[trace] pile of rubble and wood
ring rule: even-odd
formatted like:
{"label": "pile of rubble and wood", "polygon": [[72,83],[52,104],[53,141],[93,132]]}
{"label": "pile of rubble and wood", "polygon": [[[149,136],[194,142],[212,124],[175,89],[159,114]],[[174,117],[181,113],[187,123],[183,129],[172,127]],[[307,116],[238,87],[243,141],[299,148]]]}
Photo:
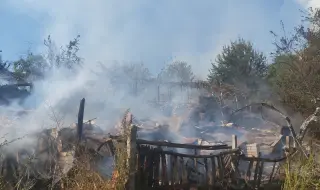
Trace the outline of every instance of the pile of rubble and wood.
{"label": "pile of rubble and wood", "polygon": [[[31,183],[35,186],[45,183],[53,185],[66,175],[74,165],[75,161],[81,160],[82,153],[79,153],[79,146],[90,156],[91,163],[88,167],[97,169],[97,163],[103,163],[106,167],[106,158],[113,160],[114,152],[113,135],[103,130],[94,124],[94,119],[85,121],[84,118],[84,98],[81,102],[78,115],[78,122],[68,127],[59,129],[57,128],[47,129],[27,137],[37,140],[33,147],[20,147],[15,149],[15,151],[10,151],[9,145],[1,147],[4,154],[0,164],[1,170],[1,175],[6,182],[8,182],[8,186],[14,187],[18,183]],[[264,141],[259,143],[255,142],[257,148],[256,152],[260,152],[264,144],[271,149],[264,153],[266,157],[272,155],[274,158],[275,152],[285,149],[282,136],[292,136],[297,146],[302,146],[302,142],[307,130],[311,127],[315,127],[318,120],[320,109],[317,109],[315,113],[306,120],[301,127],[299,135],[295,133],[288,117],[284,115],[273,107],[266,104],[256,104],[279,112],[284,118],[287,123],[287,127],[279,126],[282,130],[282,134],[275,136],[275,131],[263,129],[250,129],[236,125],[232,120],[236,113],[248,108],[246,107],[229,114],[230,122],[213,123],[214,119],[209,117],[209,112],[203,115],[203,111],[198,112],[199,115],[198,120],[188,116],[179,117],[177,116],[157,122],[150,120],[139,120],[130,116],[128,123],[138,125],[138,138],[148,140],[174,142],[189,144],[207,145],[218,144],[231,144],[229,140],[222,141],[219,136],[213,136],[218,133],[226,133],[228,134],[241,133],[245,134],[243,142],[240,141],[239,147],[248,152],[247,147],[252,146],[257,139],[264,139]],[[181,135],[186,127],[194,132],[188,137]],[[112,175],[112,169],[100,170],[106,175]],[[248,142],[246,137],[254,134],[255,138]],[[197,122],[192,127],[188,122],[192,120]],[[121,129],[121,121],[115,128]],[[112,168],[113,161],[107,164]],[[199,154],[211,154],[204,151]],[[265,142],[269,138],[269,142]],[[192,113],[193,116],[197,115]]]}
{"label": "pile of rubble and wood", "polygon": [[[98,169],[98,164],[105,162],[104,158],[114,156],[114,149],[111,141],[109,141],[109,134],[105,133],[101,128],[94,124],[94,119],[90,120],[83,120],[84,104],[84,98],[80,105],[78,122],[69,127],[61,128],[55,128],[45,129],[39,132],[27,135],[22,138],[15,141],[5,141],[0,145],[1,150],[0,175],[2,180],[6,182],[6,189],[13,189],[18,184],[23,184],[35,188],[48,186],[52,186],[59,182],[70,170],[77,162],[84,161],[89,161],[88,167],[92,169]],[[110,176],[113,170],[109,171]]]}

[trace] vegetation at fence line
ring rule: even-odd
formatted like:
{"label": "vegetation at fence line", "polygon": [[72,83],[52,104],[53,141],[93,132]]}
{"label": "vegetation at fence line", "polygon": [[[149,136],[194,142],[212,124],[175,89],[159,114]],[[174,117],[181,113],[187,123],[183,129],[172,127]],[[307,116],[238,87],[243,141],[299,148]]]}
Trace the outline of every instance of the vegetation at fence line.
{"label": "vegetation at fence line", "polygon": [[283,168],[285,177],[284,182],[282,188],[285,190],[297,189],[301,190],[318,189],[320,188],[319,176],[320,178],[320,169],[319,162],[315,162],[315,158],[311,153],[311,156],[307,158],[303,155],[298,155],[287,160]]}
{"label": "vegetation at fence line", "polygon": [[105,190],[109,190],[113,189],[113,183],[111,180],[107,180],[101,177],[101,176],[98,172],[91,170],[87,168],[87,163],[83,162],[79,163],[77,163],[69,172],[67,176],[63,178],[59,184],[57,184],[57,186],[63,184],[64,189],[77,190],[95,189],[98,190],[98,189]]}
{"label": "vegetation at fence line", "polygon": [[255,50],[252,44],[241,38],[224,47],[221,53],[217,56],[216,61],[212,63],[212,68],[209,72],[208,78],[209,82],[216,82],[236,86],[241,89],[248,90],[247,94],[252,94],[260,89],[259,87],[265,77],[267,73],[267,65],[266,56],[261,52]]}
{"label": "vegetation at fence line", "polygon": [[[275,50],[272,54],[272,60],[269,64],[264,53],[258,51],[250,41],[240,38],[225,45],[222,51],[211,64],[208,74],[206,83],[210,85],[216,85],[220,87],[231,86],[238,90],[237,99],[243,105],[256,101],[281,102],[281,107],[287,107],[305,116],[313,113],[316,108],[320,106],[320,53],[320,10],[311,10],[303,15],[304,23],[296,27],[291,35],[271,33],[275,38]],[[52,39],[50,35],[44,42],[47,49],[46,54],[36,54],[29,52],[26,56],[13,61],[6,61],[2,59],[0,53],[0,73],[10,73],[16,82],[41,80],[56,67],[62,67],[77,72],[85,60],[78,55],[80,36],[78,36],[61,49],[57,48]],[[149,70],[143,63],[117,64],[108,69],[101,63],[102,74],[108,75],[111,85],[118,86],[120,79],[131,95],[138,96],[140,91],[144,90],[149,81],[156,81],[159,85],[170,78],[177,82],[194,82],[196,77],[192,70],[192,65],[184,61],[174,61],[166,66],[158,75],[152,76]],[[67,189],[103,189],[125,189],[129,174],[127,162],[128,157],[125,143],[120,143],[116,143],[115,150],[115,168],[112,178],[107,180],[101,177],[97,172],[87,169],[88,160],[77,161],[70,172],[61,180],[61,184]],[[320,167],[313,156],[307,157],[297,155],[289,159],[284,167],[283,190],[300,189],[320,189],[319,177]],[[128,130],[130,126],[123,122],[122,127],[124,142],[129,135]],[[0,175],[0,189],[5,189],[6,183]],[[26,189],[26,187],[19,187],[19,189]],[[319,135],[313,138],[320,139]],[[286,23],[280,23],[284,27]]]}
{"label": "vegetation at fence line", "polygon": [[64,186],[64,188],[68,189],[81,190],[92,189],[113,190],[113,189],[117,190],[121,190],[125,189],[128,181],[128,176],[129,172],[128,168],[127,161],[128,156],[126,151],[127,147],[125,142],[130,134],[130,125],[127,121],[127,114],[129,110],[128,109],[125,113],[120,126],[121,136],[122,137],[120,142],[114,142],[115,148],[115,153],[114,157],[115,159],[114,166],[114,170],[110,179],[105,179],[100,176],[100,174],[93,170],[88,170],[87,168],[89,160],[85,159],[85,160],[81,162],[77,162],[76,166],[70,172],[67,177],[63,178],[62,182]]}

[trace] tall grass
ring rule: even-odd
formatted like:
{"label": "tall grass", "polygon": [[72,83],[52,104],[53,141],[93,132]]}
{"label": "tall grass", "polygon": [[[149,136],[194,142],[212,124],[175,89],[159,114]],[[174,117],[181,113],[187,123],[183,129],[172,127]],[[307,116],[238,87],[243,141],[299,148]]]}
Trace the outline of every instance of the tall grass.
{"label": "tall grass", "polygon": [[[46,182],[39,186],[40,179],[35,179],[32,181],[35,181],[32,185],[25,188],[27,184],[20,184],[18,189],[18,184],[14,184],[10,187],[21,190],[42,189],[57,189],[81,190],[86,190],[90,189],[95,190],[123,190],[128,180],[127,153],[127,148],[126,144],[127,140],[130,130],[128,130],[130,126],[126,121],[127,121],[126,117],[127,113],[126,113],[121,126],[122,133],[121,134],[121,142],[114,142],[115,150],[115,168],[113,174],[112,179],[106,179],[102,177],[99,173],[92,169],[87,167],[91,161],[92,162],[93,155],[86,151],[81,152],[81,156],[77,158],[71,170],[65,175],[63,177],[58,184],[56,184],[53,188],[51,184]],[[0,174],[0,190],[4,189],[8,189],[6,181],[5,182]],[[5,142],[0,144],[0,147],[10,144],[12,142],[4,141]],[[35,183],[39,183],[36,186]]]}
{"label": "tall grass", "polygon": [[102,178],[97,172],[90,170],[86,169],[86,165],[89,164],[83,162],[78,164],[74,167],[70,173],[67,178],[63,179],[66,189],[75,190],[85,190],[89,189],[106,190],[121,190],[125,189],[126,184],[128,180],[128,174],[129,174],[127,162],[127,148],[126,144],[128,136],[130,133],[130,129],[129,131],[130,124],[127,123],[127,118],[126,118],[128,111],[127,111],[121,123],[121,141],[114,141],[115,151],[115,156],[114,154],[115,161],[114,163],[115,165],[113,173],[112,178],[107,180]]}
{"label": "tall grass", "polygon": [[310,154],[310,155],[307,159],[306,157],[301,155],[297,155],[294,157],[288,160],[284,166],[284,172],[285,176],[284,183],[282,189],[285,190],[313,190],[320,189],[320,166],[315,159],[314,154]]}

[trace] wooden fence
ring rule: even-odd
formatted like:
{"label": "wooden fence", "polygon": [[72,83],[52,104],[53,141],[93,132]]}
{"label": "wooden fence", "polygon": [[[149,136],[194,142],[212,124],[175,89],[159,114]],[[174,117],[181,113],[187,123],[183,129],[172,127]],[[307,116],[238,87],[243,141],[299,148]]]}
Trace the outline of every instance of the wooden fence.
{"label": "wooden fence", "polygon": [[223,181],[227,176],[231,175],[231,153],[238,153],[238,149],[230,149],[214,155],[208,155],[186,154],[165,150],[164,147],[197,149],[216,150],[226,149],[230,147],[220,145],[214,146],[203,146],[168,143],[161,143],[142,141],[137,140],[138,154],[138,172],[136,180],[138,189],[145,187],[152,188],[157,188],[162,187],[163,189],[174,188],[181,188],[191,186],[204,186],[213,185],[219,181]]}
{"label": "wooden fence", "polygon": [[[181,189],[194,187],[200,189],[210,189],[220,187],[224,189],[228,187],[232,189],[263,189],[264,185],[272,183],[275,180],[281,165],[289,155],[276,159],[260,158],[261,154],[257,153],[258,156],[245,156],[237,145],[237,137],[232,135],[232,146],[224,145],[196,145],[154,141],[149,141],[140,139],[136,139],[136,135],[137,127],[132,125],[130,137],[127,142],[129,153],[129,162],[130,176],[128,186],[129,189]],[[209,150],[214,152],[208,155],[198,155],[199,150]],[[271,164],[272,169],[267,173],[266,166]],[[185,149],[184,153],[181,149]]]}
{"label": "wooden fence", "polygon": [[[244,154],[237,144],[237,138],[234,134],[232,137],[232,145],[201,145],[181,144],[168,142],[150,141],[137,139],[137,127],[132,124],[132,117],[129,117],[128,121],[125,122],[129,133],[126,140],[129,175],[127,186],[129,190],[150,189],[181,189],[195,187],[199,189],[216,189],[220,187],[223,189],[229,188],[236,189],[262,189],[266,184],[270,184],[275,180],[281,164],[288,157],[295,153],[295,150],[291,150],[290,146],[291,142],[290,137],[283,137],[275,144],[279,144],[285,140],[289,153],[278,159],[274,159],[262,158],[258,147],[254,148],[252,144],[247,146],[247,151],[249,155]],[[81,141],[83,133],[83,124],[84,98],[80,105],[78,117],[78,140]],[[113,146],[112,139],[119,138],[110,136],[110,140],[104,140],[97,149],[98,152],[106,144],[111,150]],[[214,152],[205,156],[198,153],[202,150],[208,150]],[[271,170],[268,174],[266,166],[269,164],[273,165]],[[117,141],[123,139],[121,136]],[[187,150],[184,153],[182,149]]]}

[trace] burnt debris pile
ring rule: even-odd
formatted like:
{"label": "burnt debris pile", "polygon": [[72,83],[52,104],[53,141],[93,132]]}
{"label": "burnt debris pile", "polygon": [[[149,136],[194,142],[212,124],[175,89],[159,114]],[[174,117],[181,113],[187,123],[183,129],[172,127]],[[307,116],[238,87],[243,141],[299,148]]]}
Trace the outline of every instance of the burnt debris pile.
{"label": "burnt debris pile", "polygon": [[[15,146],[5,140],[1,146],[1,160],[0,164],[2,180],[4,180],[8,189],[13,188],[20,184],[28,184],[34,188],[46,185],[48,186],[57,185],[77,163],[86,161],[89,168],[95,170],[105,177],[109,177],[115,173],[114,166],[116,155],[115,143],[125,143],[130,154],[135,154],[137,157],[131,155],[130,159],[137,159],[133,163],[137,164],[138,172],[134,172],[136,176],[135,186],[140,185],[150,187],[192,184],[198,186],[202,184],[209,185],[234,181],[238,183],[245,178],[258,186],[264,183],[276,175],[275,171],[286,158],[296,151],[300,150],[306,155],[308,154],[303,141],[309,129],[317,126],[319,109],[302,124],[299,134],[294,131],[289,118],[272,106],[262,103],[249,105],[232,112],[225,108],[221,112],[217,112],[218,102],[209,97],[204,97],[199,99],[198,106],[188,110],[183,114],[160,118],[156,121],[149,119],[141,120],[132,116],[130,112],[126,113],[125,121],[121,121],[109,131],[104,130],[95,124],[95,119],[84,120],[84,109],[85,99],[81,100],[78,116],[78,122],[67,127],[46,129],[36,133],[30,134],[19,140],[23,145]],[[277,112],[287,125],[281,125],[266,121],[261,127],[251,128],[235,123],[241,118],[238,113],[243,112],[247,113],[253,109],[255,113],[262,112],[262,107]],[[137,132],[129,135],[132,140],[124,142],[124,127],[135,128]],[[248,170],[253,170],[254,176],[248,176]],[[149,175],[151,167],[153,174]],[[31,143],[25,139],[32,139]]]}

